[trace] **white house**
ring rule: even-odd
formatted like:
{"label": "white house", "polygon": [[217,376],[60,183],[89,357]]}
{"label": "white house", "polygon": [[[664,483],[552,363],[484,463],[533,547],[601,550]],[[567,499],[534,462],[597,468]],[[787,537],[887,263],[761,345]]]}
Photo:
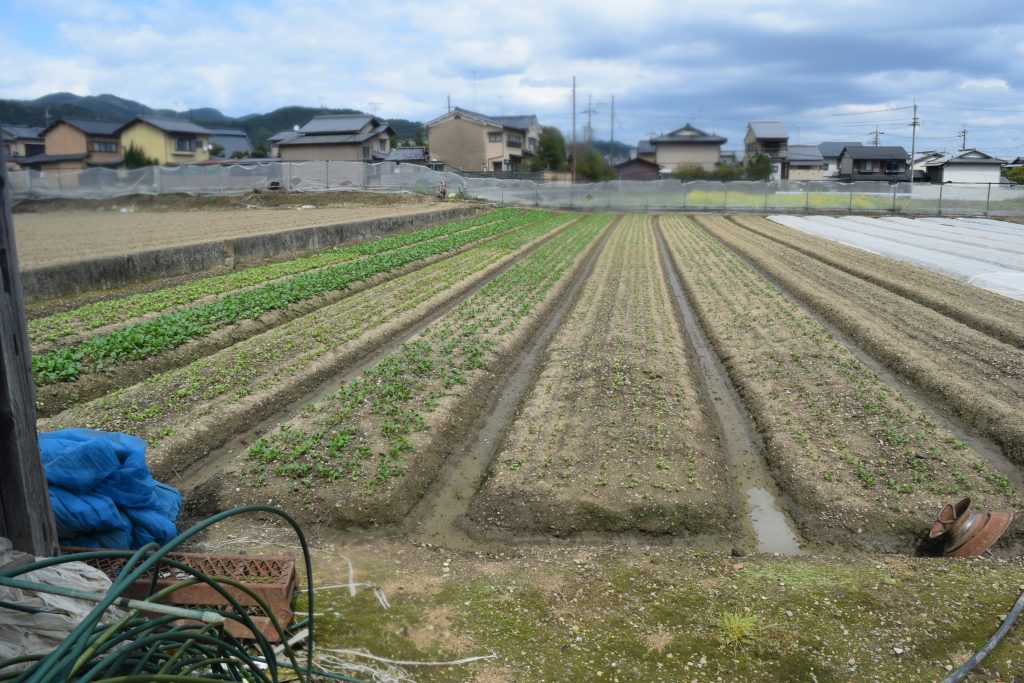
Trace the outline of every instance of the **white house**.
{"label": "white house", "polygon": [[941,156],[925,163],[925,167],[932,182],[999,183],[1001,168],[1007,162],[974,149],[966,149]]}

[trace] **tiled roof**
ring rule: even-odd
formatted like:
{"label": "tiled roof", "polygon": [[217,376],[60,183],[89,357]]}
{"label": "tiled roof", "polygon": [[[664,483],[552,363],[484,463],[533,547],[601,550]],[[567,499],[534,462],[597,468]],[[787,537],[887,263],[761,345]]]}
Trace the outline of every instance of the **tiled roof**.
{"label": "tiled roof", "polygon": [[947,154],[925,163],[925,167],[937,167],[952,164],[993,165],[1005,165],[1005,160],[999,159],[974,149],[965,149],[951,154]]}
{"label": "tiled roof", "polygon": [[373,138],[391,129],[386,125],[380,125],[366,133],[327,135],[329,134],[301,135],[285,140],[278,142],[279,146],[313,145],[322,144],[356,144]]}
{"label": "tiled roof", "polygon": [[269,138],[268,137],[268,142],[274,143],[276,142],[280,142],[291,139],[300,135],[297,131],[291,130],[286,130],[277,133]]}
{"label": "tiled roof", "polygon": [[791,165],[802,165],[815,164],[820,165],[824,163],[824,159],[817,146],[813,145],[789,145],[789,161]]}
{"label": "tiled roof", "polygon": [[425,124],[426,126],[430,126],[450,115],[459,115],[478,120],[483,123],[492,126],[517,130],[526,130],[532,125],[540,125],[538,118],[532,114],[527,115],[493,116],[486,115],[459,107],[454,107],[451,111]]}
{"label": "tiled roof", "polygon": [[650,142],[654,145],[668,143],[703,143],[724,144],[728,139],[713,134],[709,134],[688,124],[683,127],[666,135],[652,138]]}
{"label": "tiled roof", "polygon": [[372,116],[363,114],[354,114],[352,115],[322,115],[316,116],[309,122],[300,128],[299,132],[305,135],[341,134],[354,134],[373,121],[377,126],[381,125],[381,121]]}
{"label": "tiled roof", "polygon": [[223,155],[229,157],[235,152],[239,152],[249,154],[253,153],[253,147],[245,131],[241,129],[223,128],[210,128],[211,134],[209,140],[210,144],[219,145],[224,149]]}
{"label": "tiled roof", "polygon": [[121,126],[118,130],[123,130],[137,122],[144,122],[165,132],[174,134],[209,135],[211,131],[206,128],[185,120],[171,118],[147,116],[141,116],[135,118]]}
{"label": "tiled roof", "polygon": [[73,154],[54,155],[44,154],[40,154],[28,157],[24,157],[13,160],[22,165],[57,162],[62,161],[80,161],[85,159],[90,155],[87,153],[75,153]]}
{"label": "tiled roof", "polygon": [[849,158],[857,160],[890,159],[898,159],[906,161],[908,155],[905,149],[899,146],[860,146],[845,148],[845,153]]}
{"label": "tiled roof", "polygon": [[788,139],[788,135],[780,122],[774,121],[756,121],[748,123],[754,134],[757,139]]}
{"label": "tiled roof", "polygon": [[825,141],[827,142],[820,143],[817,147],[822,157],[829,158],[837,158],[845,147],[859,147],[864,145],[860,142]]}
{"label": "tiled roof", "polygon": [[496,116],[490,117],[504,127],[519,130],[528,130],[533,125],[540,126],[538,118],[532,114],[530,115]]}
{"label": "tiled roof", "polygon": [[27,126],[20,125],[4,124],[0,129],[3,135],[3,139],[40,139],[43,129]]}
{"label": "tiled roof", "polygon": [[417,146],[415,147],[405,147],[393,148],[385,155],[383,155],[383,160],[388,161],[420,161],[426,159],[426,148]]}
{"label": "tiled roof", "polygon": [[64,123],[78,130],[87,135],[104,136],[111,137],[116,135],[119,129],[123,127],[124,122],[103,121],[73,118],[64,118],[58,120],[43,131],[43,135],[51,130],[61,123]]}

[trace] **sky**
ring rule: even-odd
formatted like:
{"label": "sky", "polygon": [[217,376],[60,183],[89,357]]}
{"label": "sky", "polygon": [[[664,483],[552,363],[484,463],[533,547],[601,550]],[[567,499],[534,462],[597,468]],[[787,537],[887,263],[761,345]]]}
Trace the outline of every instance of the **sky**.
{"label": "sky", "polygon": [[723,149],[741,149],[748,121],[779,120],[790,134],[790,144],[835,140],[873,143],[877,126],[880,143],[911,148],[912,104],[918,104],[917,150],[957,150],[964,144],[959,132],[967,127],[967,145],[1009,160],[1024,153],[1024,12],[1020,0],[930,0],[926,2],[819,0],[618,0],[555,0],[411,2],[169,0],[0,0],[5,49],[0,52],[0,98],[30,99],[61,90],[83,95],[111,93],[158,108],[183,109],[212,106],[233,117],[292,105],[348,107],[388,117],[427,121],[447,112],[447,103],[491,115],[532,114],[572,136],[572,77],[577,81],[577,130],[582,138],[589,110],[594,138],[609,139],[614,98],[614,138],[634,145],[642,139],[690,124],[729,138]]}

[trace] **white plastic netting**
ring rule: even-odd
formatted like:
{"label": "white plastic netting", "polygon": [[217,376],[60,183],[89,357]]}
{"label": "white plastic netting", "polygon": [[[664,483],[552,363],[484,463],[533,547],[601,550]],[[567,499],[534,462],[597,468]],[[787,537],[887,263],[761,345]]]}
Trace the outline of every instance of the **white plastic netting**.
{"label": "white plastic netting", "polygon": [[14,198],[42,197],[109,198],[133,194],[183,193],[209,195],[241,194],[255,190],[308,191],[403,191],[434,195],[442,192],[508,205],[587,210],[638,211],[749,211],[799,213],[849,213],[1024,216],[1024,186],[999,184],[946,184],[869,182],[845,183],[835,181],[721,182],[697,181],[684,183],[673,179],[650,181],[613,181],[598,183],[542,182],[531,180],[471,177],[436,171],[420,165],[389,162],[374,164],[339,161],[310,161],[306,162],[258,162],[224,165],[195,165],[119,170],[97,168],[64,172],[10,171],[9,180]]}

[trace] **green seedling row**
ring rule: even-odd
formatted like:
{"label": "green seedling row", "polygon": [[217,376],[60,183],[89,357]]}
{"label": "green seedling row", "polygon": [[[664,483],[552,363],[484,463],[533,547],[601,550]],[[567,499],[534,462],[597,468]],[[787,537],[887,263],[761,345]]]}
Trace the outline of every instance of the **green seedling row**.
{"label": "green seedling row", "polygon": [[532,218],[530,214],[521,210],[505,208],[469,219],[347,246],[327,249],[312,255],[202,279],[176,286],[88,304],[75,309],[28,321],[30,342],[34,345],[59,339],[72,334],[77,330],[90,330],[191,303],[203,298],[222,294],[311,270],[341,263],[426,241],[497,221],[518,219],[524,223]]}
{"label": "green seedling row", "polygon": [[186,366],[156,375],[43,422],[45,429],[86,425],[96,428],[135,434],[149,441],[150,455],[160,457],[159,443],[187,424],[193,424],[215,411],[227,411],[253,393],[268,392],[351,343],[374,333],[427,301],[446,296],[445,291],[575,218],[573,214],[556,214],[511,231],[461,253],[367,289],[311,313],[240,342],[213,355],[199,359]]}
{"label": "green seedling row", "polygon": [[[720,356],[727,358],[728,369],[765,437],[773,464],[798,483],[797,491],[815,490],[824,500],[803,501],[815,509],[827,510],[832,504],[856,506],[855,497],[875,511],[912,509],[918,516],[931,514],[947,497],[973,495],[1004,505],[1016,495],[1008,480],[860,362],[846,346],[716,239],[686,219],[663,217],[662,224],[682,278],[703,325]],[[900,523],[913,525],[918,522],[904,514]],[[843,523],[857,525],[852,516]]]}
{"label": "green seedling row", "polygon": [[[130,361],[145,359],[244,320],[255,319],[272,310],[280,309],[330,291],[345,289],[350,285],[403,267],[411,263],[463,247],[476,241],[494,236],[521,225],[522,216],[515,214],[495,222],[428,241],[372,255],[360,260],[294,276],[287,279],[185,309],[166,313],[156,318],[135,323],[32,358],[36,385],[76,380],[83,372],[92,372]],[[534,220],[550,214],[534,212]]]}
{"label": "green seedling row", "polygon": [[302,416],[253,443],[246,456],[257,482],[271,476],[297,479],[312,487],[314,480],[349,481],[366,492],[405,472],[407,456],[415,449],[415,433],[428,428],[427,417],[443,399],[468,382],[473,373],[492,368],[497,348],[517,331],[554,284],[568,271],[583,251],[610,222],[610,215],[590,215],[533,251],[373,368],[342,387],[334,396],[308,406]]}

